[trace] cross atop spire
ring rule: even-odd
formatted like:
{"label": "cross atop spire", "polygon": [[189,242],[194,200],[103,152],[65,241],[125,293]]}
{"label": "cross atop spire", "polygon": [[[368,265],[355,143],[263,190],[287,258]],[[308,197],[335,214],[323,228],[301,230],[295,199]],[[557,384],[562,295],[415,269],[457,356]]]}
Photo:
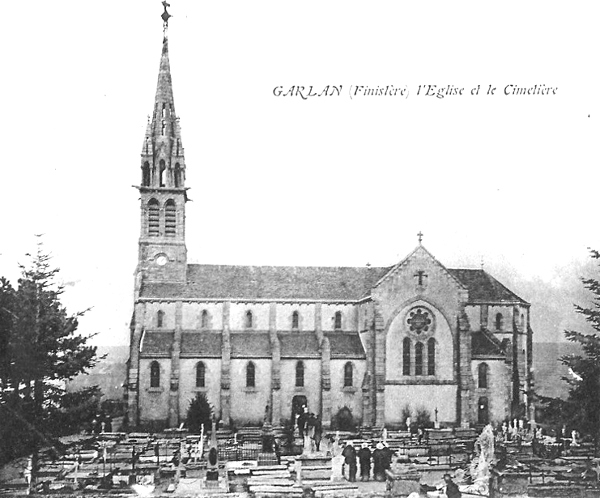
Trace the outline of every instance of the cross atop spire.
{"label": "cross atop spire", "polygon": [[162,3],[164,10],[162,14],[161,13],[161,17],[163,21],[163,32],[166,37],[166,33],[168,26],[168,21],[170,17],[173,17],[167,12],[167,7],[170,7],[170,4],[165,0],[163,0]]}
{"label": "cross atop spire", "polygon": [[422,245],[422,242],[423,234],[420,230],[418,234],[417,234],[419,245]]}

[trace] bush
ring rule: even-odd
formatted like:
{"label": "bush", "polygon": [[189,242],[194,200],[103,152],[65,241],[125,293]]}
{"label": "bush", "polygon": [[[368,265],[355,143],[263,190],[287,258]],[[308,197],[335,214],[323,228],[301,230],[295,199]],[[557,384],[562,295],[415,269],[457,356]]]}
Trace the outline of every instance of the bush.
{"label": "bush", "polygon": [[336,430],[349,431],[355,431],[356,426],[352,412],[347,406],[343,406],[345,407],[340,408],[333,418],[332,421],[333,428]]}
{"label": "bush", "polygon": [[[405,405],[402,409],[401,414],[401,422],[405,427],[406,421],[409,418],[413,419],[412,418],[412,413],[411,409],[409,405]],[[411,421],[411,426],[414,422],[415,421]]]}
{"label": "bush", "polygon": [[423,407],[418,407],[416,411],[416,418],[415,423],[417,427],[429,428],[433,426],[430,413]]}
{"label": "bush", "polygon": [[188,410],[186,420],[186,426],[191,433],[201,433],[201,427],[204,426],[204,432],[206,433],[211,429],[212,413],[213,410],[204,393],[198,393],[195,399],[191,401]]}

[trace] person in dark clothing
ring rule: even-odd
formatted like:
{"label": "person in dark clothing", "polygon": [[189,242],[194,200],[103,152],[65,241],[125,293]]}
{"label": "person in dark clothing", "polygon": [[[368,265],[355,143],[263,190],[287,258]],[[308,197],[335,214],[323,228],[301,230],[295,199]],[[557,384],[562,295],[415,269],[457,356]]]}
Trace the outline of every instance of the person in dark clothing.
{"label": "person in dark clothing", "polygon": [[361,481],[369,481],[371,462],[371,451],[368,446],[367,443],[363,443],[361,448],[358,453],[358,455],[360,466]]}
{"label": "person in dark clothing", "polygon": [[377,443],[376,448],[372,454],[373,462],[373,469],[374,479],[378,481],[385,481],[386,454],[383,452],[384,447],[382,443]]}
{"label": "person in dark clothing", "polygon": [[307,419],[307,414],[303,407],[303,409],[302,413],[299,416],[297,421],[298,425],[299,433],[300,437],[303,438],[306,427]]}
{"label": "person in dark clothing", "polygon": [[317,415],[314,420],[314,431],[313,438],[315,443],[316,451],[320,451],[320,445],[322,437],[322,423],[319,415]]}
{"label": "person in dark clothing", "polygon": [[446,486],[445,492],[448,498],[461,498],[462,494],[459,489],[456,483],[452,481],[450,474],[445,474],[444,479]]}
{"label": "person in dark clothing", "polygon": [[385,457],[384,462],[384,471],[390,469],[391,467],[391,462],[393,454],[392,450],[390,449],[388,444],[384,442],[383,445],[384,446],[382,451],[383,451]]}
{"label": "person in dark clothing", "polygon": [[342,454],[345,458],[344,462],[348,469],[349,474],[348,479],[351,483],[356,481],[357,466],[356,457],[356,452],[352,444],[347,444],[344,448]]}

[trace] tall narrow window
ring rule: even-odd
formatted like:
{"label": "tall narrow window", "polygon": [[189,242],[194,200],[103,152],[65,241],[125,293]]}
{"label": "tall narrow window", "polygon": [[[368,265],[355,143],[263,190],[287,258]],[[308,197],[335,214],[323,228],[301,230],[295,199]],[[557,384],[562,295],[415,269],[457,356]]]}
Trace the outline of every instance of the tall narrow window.
{"label": "tall narrow window", "polygon": [[353,385],[353,365],[351,362],[347,362],[344,367],[344,387],[352,387]]}
{"label": "tall narrow window", "polygon": [[488,386],[488,365],[485,363],[481,363],[478,367],[478,387],[481,388],[487,388]]}
{"label": "tall narrow window", "polygon": [[158,362],[157,361],[153,361],[150,366],[150,387],[154,388],[159,387],[160,387],[160,366]]}
{"label": "tall narrow window", "polygon": [[427,374],[431,376],[435,375],[435,341],[433,338],[429,338],[427,345],[428,360],[427,367]]}
{"label": "tall narrow window", "polygon": [[159,224],[160,226],[159,217],[159,202],[155,199],[151,199],[148,204],[148,234],[151,236],[159,236]]}
{"label": "tall narrow window", "polygon": [[255,382],[255,366],[253,362],[249,362],[247,365],[246,370],[246,387],[255,387],[256,383]]}
{"label": "tall narrow window", "polygon": [[145,162],[142,168],[142,185],[145,186],[149,186],[150,184],[150,167],[148,162]]}
{"label": "tall narrow window", "polygon": [[246,313],[245,318],[245,327],[248,328],[253,328],[253,316],[252,311],[248,310]]}
{"label": "tall narrow window", "polygon": [[341,311],[336,311],[334,317],[334,329],[337,330],[341,330],[342,328],[342,315]]}
{"label": "tall narrow window", "polygon": [[295,373],[296,381],[295,383],[296,387],[304,387],[304,365],[302,361],[298,361],[296,365],[296,369]]}
{"label": "tall narrow window", "polygon": [[176,236],[176,208],[174,200],[170,199],[166,201],[165,210],[165,235],[170,236]]}
{"label": "tall narrow window", "polygon": [[175,188],[179,188],[182,186],[181,177],[181,168],[179,163],[178,162],[175,166],[174,173],[174,184]]}
{"label": "tall narrow window", "polygon": [[525,330],[525,319],[524,314],[521,314],[520,317],[520,321],[521,331],[524,332]]}
{"label": "tall narrow window", "polygon": [[496,330],[502,330],[503,328],[503,316],[501,313],[497,313],[495,319],[495,326]]}
{"label": "tall narrow window", "polygon": [[203,310],[201,314],[201,328],[205,329],[208,328],[208,318],[209,318],[207,310]]}
{"label": "tall narrow window", "polygon": [[159,163],[159,186],[164,188],[165,184],[165,180],[164,175],[165,177],[165,171],[166,165],[165,167],[165,162],[162,158]]}
{"label": "tall narrow window", "polygon": [[404,338],[403,343],[403,363],[402,367],[403,375],[410,375],[411,363],[411,342],[409,338]]}
{"label": "tall narrow window", "polygon": [[299,315],[298,311],[294,311],[292,314],[292,328],[293,330],[297,330],[299,327]]}
{"label": "tall narrow window", "polygon": [[203,362],[199,362],[196,367],[196,387],[203,388],[205,387],[205,373],[206,375],[205,365]]}
{"label": "tall narrow window", "polygon": [[157,328],[161,328],[164,327],[164,318],[165,314],[164,311],[160,310],[157,313]]}
{"label": "tall narrow window", "polygon": [[415,375],[423,375],[423,345],[421,342],[417,342],[415,346]]}

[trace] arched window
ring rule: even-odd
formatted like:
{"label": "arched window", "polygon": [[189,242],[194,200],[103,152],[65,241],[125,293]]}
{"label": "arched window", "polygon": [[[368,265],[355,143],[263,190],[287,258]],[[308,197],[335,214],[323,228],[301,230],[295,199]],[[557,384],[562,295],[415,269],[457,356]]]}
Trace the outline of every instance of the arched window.
{"label": "arched window", "polygon": [[410,375],[411,361],[411,342],[408,337],[403,339],[403,366],[402,364],[403,375]]}
{"label": "arched window", "polygon": [[423,375],[423,345],[421,342],[417,342],[415,346],[415,375]]}
{"label": "arched window", "polygon": [[205,365],[203,362],[199,362],[196,367],[196,387],[203,388],[205,387],[205,376],[206,372]]}
{"label": "arched window", "polygon": [[246,313],[245,318],[245,327],[248,328],[253,328],[253,316],[252,311],[248,310]]}
{"label": "arched window", "polygon": [[145,186],[150,186],[150,167],[148,162],[145,162],[142,168],[142,185]]}
{"label": "arched window", "polygon": [[478,387],[481,388],[487,388],[488,386],[488,373],[489,369],[487,364],[485,363],[481,363],[478,367]]}
{"label": "arched window", "polygon": [[435,375],[435,341],[433,338],[429,338],[427,345],[428,360],[427,367],[427,375]]}
{"label": "arched window", "polygon": [[337,330],[341,330],[342,328],[342,315],[341,311],[336,311],[334,317],[334,329]]}
{"label": "arched window", "polygon": [[503,328],[503,316],[501,313],[497,313],[495,319],[495,326],[496,330],[502,330]]}
{"label": "arched window", "polygon": [[292,328],[293,330],[297,330],[299,327],[299,315],[298,311],[293,311],[292,316]]}
{"label": "arched window", "polygon": [[161,310],[160,309],[157,313],[157,328],[162,328],[164,325],[164,320],[165,312]]}
{"label": "arched window", "polygon": [[255,387],[255,366],[253,362],[249,362],[247,365],[246,370],[246,387]]}
{"label": "arched window", "polygon": [[208,312],[207,310],[203,310],[201,314],[200,326],[204,329],[208,328],[209,324],[208,323],[209,317]]}
{"label": "arched window", "polygon": [[353,365],[351,362],[347,362],[344,367],[344,387],[352,387],[353,385]]}
{"label": "arched window", "polygon": [[154,388],[159,387],[160,387],[160,366],[158,362],[157,361],[153,361],[150,365],[150,387]]}
{"label": "arched window", "polygon": [[304,387],[304,365],[302,361],[298,361],[296,365],[295,373],[296,381],[295,383],[296,387]]}
{"label": "arched window", "polygon": [[170,236],[176,236],[176,207],[175,203],[173,199],[168,199],[165,205],[165,235]]}
{"label": "arched window", "polygon": [[165,162],[162,158],[159,163],[159,186],[164,188],[165,184],[165,168],[166,170]]}
{"label": "arched window", "polygon": [[181,168],[179,163],[176,163],[174,171],[174,184],[175,188],[179,188],[182,186],[181,177]]}
{"label": "arched window", "polygon": [[521,314],[520,319],[521,331],[524,332],[525,330],[525,319],[524,314]]}
{"label": "arched window", "polygon": [[160,223],[159,218],[159,204],[157,200],[153,198],[149,201],[148,206],[148,234],[151,236],[159,236],[159,227]]}

